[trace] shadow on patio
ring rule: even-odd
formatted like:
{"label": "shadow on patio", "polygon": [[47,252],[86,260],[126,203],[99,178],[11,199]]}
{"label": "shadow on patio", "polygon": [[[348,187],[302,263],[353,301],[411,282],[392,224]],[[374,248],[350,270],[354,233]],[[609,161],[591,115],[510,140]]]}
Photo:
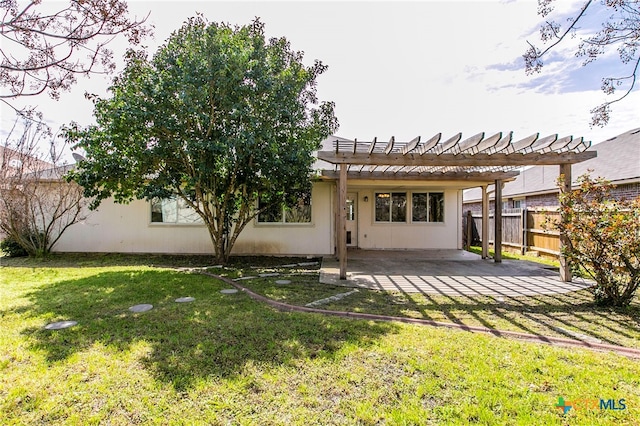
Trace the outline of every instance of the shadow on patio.
{"label": "shadow on patio", "polygon": [[320,277],[321,283],[379,290],[454,296],[459,295],[480,295],[513,297],[518,296],[545,295],[566,293],[590,287],[594,283],[580,278],[574,278],[573,282],[561,282],[557,269],[527,261],[505,260],[501,263],[481,259],[478,255],[461,250],[404,250],[400,251],[374,250],[349,250],[347,264],[348,280],[339,280],[339,263],[332,256],[323,259]]}

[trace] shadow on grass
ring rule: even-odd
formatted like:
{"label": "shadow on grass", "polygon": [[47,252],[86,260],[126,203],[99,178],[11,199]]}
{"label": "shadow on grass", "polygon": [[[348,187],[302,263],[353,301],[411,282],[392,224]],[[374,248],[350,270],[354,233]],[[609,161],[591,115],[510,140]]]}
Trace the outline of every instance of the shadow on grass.
{"label": "shadow on grass", "polygon": [[[49,362],[54,363],[98,345],[110,350],[127,351],[140,341],[150,347],[141,363],[160,380],[170,383],[178,390],[188,389],[198,378],[214,376],[227,377],[239,374],[248,361],[276,365],[294,365],[297,359],[335,356],[345,344],[352,343],[365,347],[382,335],[394,331],[398,325],[356,321],[309,314],[281,313],[258,303],[241,293],[228,295],[219,292],[228,285],[208,277],[169,271],[144,271],[132,269],[128,271],[110,271],[80,279],[64,281],[43,286],[26,295],[32,304],[12,310],[26,316],[46,318],[44,322],[63,320],[78,320],[78,326],[60,331],[49,331],[42,328],[29,328],[23,331],[33,343],[34,349],[44,352]],[[155,305],[150,312],[133,314],[127,308],[143,302]],[[196,297],[195,303],[175,303],[174,299],[184,296]]]}
{"label": "shadow on grass", "polygon": [[588,341],[594,338],[606,343],[634,347],[638,347],[640,336],[640,303],[638,299],[627,308],[611,308],[597,306],[588,290],[550,296],[477,296],[415,293],[372,291],[359,293],[347,300],[331,304],[329,309],[377,313],[396,316],[408,316],[468,325],[480,325],[490,328],[515,330],[538,335],[558,336]]}
{"label": "shadow on grass", "polygon": [[[341,300],[322,305],[325,309],[427,319],[466,325],[479,325],[489,328],[518,331],[536,335],[564,337],[591,342],[600,341],[604,343],[640,348],[640,296],[627,308],[612,308],[596,306],[588,289],[563,294],[519,296],[504,294],[493,296],[474,296],[463,294],[452,295],[441,292],[437,294],[405,292],[399,285],[397,291],[383,291],[362,289],[357,293]],[[247,282],[247,286],[266,296],[285,302],[300,305],[344,291],[345,287],[319,283],[309,277],[302,282],[293,278],[297,284],[287,288],[279,287],[267,281],[254,280]]]}

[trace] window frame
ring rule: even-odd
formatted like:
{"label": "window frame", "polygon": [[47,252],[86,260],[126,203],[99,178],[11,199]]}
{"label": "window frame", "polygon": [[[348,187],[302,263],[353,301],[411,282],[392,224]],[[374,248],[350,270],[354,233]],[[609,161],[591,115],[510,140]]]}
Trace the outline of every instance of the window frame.
{"label": "window frame", "polygon": [[[287,206],[286,203],[282,203],[280,207],[280,215],[281,221],[260,221],[260,214],[256,215],[255,220],[255,226],[313,226],[313,197],[312,190],[309,190],[306,197],[299,198],[298,201],[308,199],[308,204],[302,204],[302,206],[308,208],[308,221],[300,222],[296,221],[296,222],[287,221],[287,217],[289,216],[288,212],[292,210],[292,206]],[[258,197],[256,204],[256,208],[260,208],[260,198]]]}
{"label": "window frame", "polygon": [[[204,220],[198,215],[196,211],[186,204],[184,200],[176,196],[168,198],[161,198],[155,197],[148,201],[149,211],[148,222],[150,226],[205,226]],[[154,209],[154,203],[159,202],[165,202],[167,201],[171,201],[175,203],[174,212],[176,218],[175,221],[153,221]],[[181,216],[183,218],[186,216],[180,214],[180,210],[189,210],[192,212],[189,216],[197,218],[195,221],[180,221]],[[180,206],[180,202],[185,205]],[[163,218],[164,220],[164,213]]]}
{"label": "window frame", "polygon": [[[374,216],[373,214],[374,223],[381,224],[395,224],[408,223],[408,217],[407,213],[409,200],[408,194],[411,192],[405,191],[374,191]],[[387,211],[388,220],[378,220],[378,199],[388,199],[388,213]],[[404,206],[401,206],[394,203],[394,197],[404,196]],[[404,220],[394,220],[394,215],[396,215],[400,213],[404,215]],[[388,194],[388,197],[378,197],[382,194]]]}
{"label": "window frame", "polygon": [[[372,223],[377,225],[386,224],[414,224],[421,225],[444,224],[446,220],[445,211],[445,191],[411,190],[398,191],[386,190],[373,190],[373,196],[374,200],[373,207]],[[393,221],[394,207],[394,194],[404,194],[404,221]],[[436,194],[442,196],[442,209],[441,220],[432,220],[432,202],[433,198]],[[378,220],[378,213],[379,207],[378,202],[380,194],[388,194],[388,197],[381,197],[388,199],[387,206],[388,212],[385,216],[389,220]],[[424,209],[423,214],[416,215],[415,207],[419,204],[416,201],[416,196],[423,195],[426,203],[421,203]],[[415,217],[423,216],[425,220],[416,220]]]}

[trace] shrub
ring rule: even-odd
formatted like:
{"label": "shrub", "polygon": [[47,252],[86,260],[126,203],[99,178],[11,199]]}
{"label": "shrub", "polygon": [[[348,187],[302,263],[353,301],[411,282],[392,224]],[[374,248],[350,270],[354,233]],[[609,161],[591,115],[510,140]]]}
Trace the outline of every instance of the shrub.
{"label": "shrub", "polygon": [[[574,271],[586,272],[596,283],[592,290],[597,304],[615,306],[627,306],[632,301],[640,283],[640,196],[633,200],[614,200],[611,195],[611,190],[614,186],[602,178],[593,179],[587,174],[578,177],[578,188],[567,193],[560,193],[560,221],[553,226],[568,237],[568,243],[563,249],[563,254],[571,264]],[[559,186],[563,184],[563,175],[559,179]]]}
{"label": "shrub", "polygon": [[14,239],[10,237],[7,237],[0,242],[0,249],[3,253],[9,257],[22,257],[28,255],[27,251]]}

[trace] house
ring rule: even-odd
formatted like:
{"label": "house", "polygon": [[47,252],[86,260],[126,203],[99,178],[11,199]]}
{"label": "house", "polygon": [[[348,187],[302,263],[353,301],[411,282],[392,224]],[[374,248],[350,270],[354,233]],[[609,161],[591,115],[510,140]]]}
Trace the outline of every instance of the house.
{"label": "house", "polygon": [[[5,145],[0,147],[0,240],[6,238],[7,234],[4,220],[6,220],[10,207],[16,199],[15,195],[16,191],[21,191],[23,187],[22,183],[25,179],[40,173],[41,171],[53,168],[52,164],[37,157],[35,151],[20,145],[17,150]],[[23,210],[22,205],[19,210]]]}
{"label": "house", "polygon": [[[592,146],[588,151],[597,151],[597,157],[585,161],[574,165],[572,173],[574,186],[578,177],[590,171],[591,177],[602,177],[616,185],[611,195],[616,199],[632,199],[640,196],[640,127],[624,133]],[[520,208],[535,209],[540,208],[554,208],[558,206],[558,193],[557,180],[559,172],[557,167],[544,165],[539,165],[525,170],[519,174],[515,180],[505,183],[502,192],[502,201],[503,209]],[[480,213],[482,196],[480,188],[476,188],[465,191],[463,208],[464,212],[471,211],[475,213]],[[490,209],[494,209],[492,201]]]}
{"label": "house", "polygon": [[[485,137],[484,132],[463,140],[460,133],[445,140],[440,133],[424,141],[419,138],[406,142],[398,142],[392,137],[388,142],[351,140],[334,136],[327,138],[318,152],[311,194],[295,206],[266,212],[243,230],[233,248],[233,254],[312,255],[338,255],[341,259],[341,277],[348,247],[367,249],[462,249],[461,217],[463,210],[463,190],[512,179],[518,176],[518,167],[542,162],[566,167],[596,156],[595,151],[584,152],[591,144],[581,138],[551,136],[542,138],[537,134],[514,142],[510,133]],[[187,206],[176,199],[150,201],[138,200],[126,205],[106,201],[82,223],[69,228],[55,247],[56,251],[69,252],[212,253],[212,244],[206,228]]]}
{"label": "house", "polygon": [[15,176],[21,176],[25,174],[33,173],[53,167],[53,164],[38,158],[30,152],[23,152],[11,148],[7,146],[0,146],[0,177],[5,178]]}
{"label": "house", "polygon": [[[466,182],[425,181],[400,181],[385,179],[355,179],[350,183],[347,195],[348,220],[346,237],[348,246],[366,249],[461,249],[459,218],[462,213],[461,206],[462,189],[468,187]],[[212,245],[208,232],[197,215],[179,199],[151,201],[136,200],[126,206],[106,201],[82,223],[68,229],[56,246],[55,251],[94,252],[123,252],[212,254]],[[322,172],[331,168],[329,163],[318,161],[315,166],[316,174],[309,198],[285,211],[265,211],[242,231],[233,249],[233,254],[312,255],[328,255],[336,253],[336,182],[334,176],[327,176]],[[333,137],[322,142],[328,150],[334,141],[347,139]]]}

